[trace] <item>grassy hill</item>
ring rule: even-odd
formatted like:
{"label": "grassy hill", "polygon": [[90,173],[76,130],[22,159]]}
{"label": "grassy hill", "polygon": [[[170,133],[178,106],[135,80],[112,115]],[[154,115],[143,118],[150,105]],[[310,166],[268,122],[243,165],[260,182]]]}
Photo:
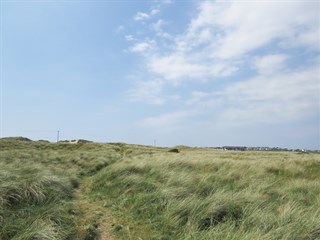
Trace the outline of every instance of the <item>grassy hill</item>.
{"label": "grassy hill", "polygon": [[315,153],[279,152],[242,152],[195,148],[180,146],[174,149],[152,147],[119,143],[102,144],[81,142],[76,144],[64,143],[51,143],[44,141],[31,141],[25,138],[2,138],[0,144],[0,239],[134,239],[153,240],[178,239],[235,239],[320,239],[320,155]]}

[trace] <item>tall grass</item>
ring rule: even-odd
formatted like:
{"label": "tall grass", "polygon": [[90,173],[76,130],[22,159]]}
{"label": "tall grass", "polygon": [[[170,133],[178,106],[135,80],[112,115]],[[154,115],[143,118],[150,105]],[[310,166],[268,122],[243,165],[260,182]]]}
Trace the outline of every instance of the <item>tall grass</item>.
{"label": "tall grass", "polygon": [[93,177],[93,182],[91,193],[96,199],[102,199],[106,206],[110,206],[117,220],[115,230],[122,239],[276,239],[320,239],[320,157],[316,154],[300,155],[296,153],[286,152],[227,152],[215,150],[199,149],[187,149],[180,149],[180,153],[172,155],[172,153],[163,151],[150,154],[133,153],[128,157],[103,170]]}
{"label": "tall grass", "polygon": [[108,229],[106,222],[100,224],[105,213],[112,212],[112,218],[109,223],[114,233],[121,239],[161,239],[184,240],[229,239],[237,240],[266,239],[304,239],[315,240],[320,238],[320,155],[315,153],[303,154],[292,152],[234,152],[178,146],[171,149],[119,143],[108,144],[88,143],[73,144],[63,143],[36,142],[23,138],[0,139],[0,240],[19,239],[23,240],[40,239],[99,239],[99,233]]}
{"label": "tall grass", "polygon": [[58,239],[76,239],[78,235],[79,227],[79,219],[83,217],[83,213],[76,209],[74,189],[78,187],[82,179],[94,174],[113,162],[119,154],[107,146],[92,143],[88,144],[78,144],[74,145],[63,143],[34,142],[24,138],[10,138],[6,139],[0,139],[0,154],[1,158],[0,165],[0,240],[19,239],[23,240],[34,239]]}
{"label": "tall grass", "polygon": [[71,199],[72,193],[72,185],[70,181],[54,174],[36,165],[22,166],[10,166],[2,164],[0,166],[0,239],[70,239],[75,233],[75,218],[67,212],[72,210],[72,206],[67,203]]}

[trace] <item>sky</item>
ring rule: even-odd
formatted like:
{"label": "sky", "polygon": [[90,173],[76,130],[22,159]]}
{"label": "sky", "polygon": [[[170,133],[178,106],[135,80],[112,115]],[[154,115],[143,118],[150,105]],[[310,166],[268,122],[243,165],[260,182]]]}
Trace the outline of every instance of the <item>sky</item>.
{"label": "sky", "polygon": [[22,136],[35,140],[44,139],[56,142],[58,130],[60,139],[84,139],[101,142],[119,142],[163,146],[179,145],[216,147],[225,145],[320,149],[320,1],[303,0],[299,1],[251,0],[216,1],[152,0],[89,1],[71,0],[1,0],[1,137]]}

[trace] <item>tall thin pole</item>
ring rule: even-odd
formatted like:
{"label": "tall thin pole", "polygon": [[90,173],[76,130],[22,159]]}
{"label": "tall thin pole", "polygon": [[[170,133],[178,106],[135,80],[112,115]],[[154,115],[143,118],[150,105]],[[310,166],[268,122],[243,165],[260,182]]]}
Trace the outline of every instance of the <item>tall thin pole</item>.
{"label": "tall thin pole", "polygon": [[57,134],[57,142],[59,142],[59,133],[60,131],[58,129]]}
{"label": "tall thin pole", "polygon": [[154,139],[154,146],[156,146],[156,139]]}
{"label": "tall thin pole", "polygon": [[[4,74],[3,73],[4,67],[3,60],[4,60],[3,56],[4,54],[0,54],[0,136],[2,139],[3,135],[3,108],[4,104],[3,103],[4,99],[3,94],[4,93],[3,88],[3,82],[4,82],[3,78]],[[0,52],[2,53],[4,44],[3,45],[4,37],[4,32],[3,28],[4,26],[3,22],[4,16],[3,18],[4,9],[3,11],[4,5],[1,0],[0,5]]]}

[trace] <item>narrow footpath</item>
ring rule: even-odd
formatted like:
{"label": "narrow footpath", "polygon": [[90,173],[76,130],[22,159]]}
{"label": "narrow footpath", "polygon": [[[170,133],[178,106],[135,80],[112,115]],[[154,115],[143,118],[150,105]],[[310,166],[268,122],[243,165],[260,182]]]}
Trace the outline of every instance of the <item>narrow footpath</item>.
{"label": "narrow footpath", "polygon": [[112,233],[112,228],[111,230],[112,222],[112,216],[109,210],[103,207],[102,203],[91,200],[85,193],[87,188],[90,183],[90,179],[82,179],[82,182],[78,188],[75,193],[75,207],[79,210],[81,218],[78,221],[78,233],[77,240],[116,240],[115,236]]}

